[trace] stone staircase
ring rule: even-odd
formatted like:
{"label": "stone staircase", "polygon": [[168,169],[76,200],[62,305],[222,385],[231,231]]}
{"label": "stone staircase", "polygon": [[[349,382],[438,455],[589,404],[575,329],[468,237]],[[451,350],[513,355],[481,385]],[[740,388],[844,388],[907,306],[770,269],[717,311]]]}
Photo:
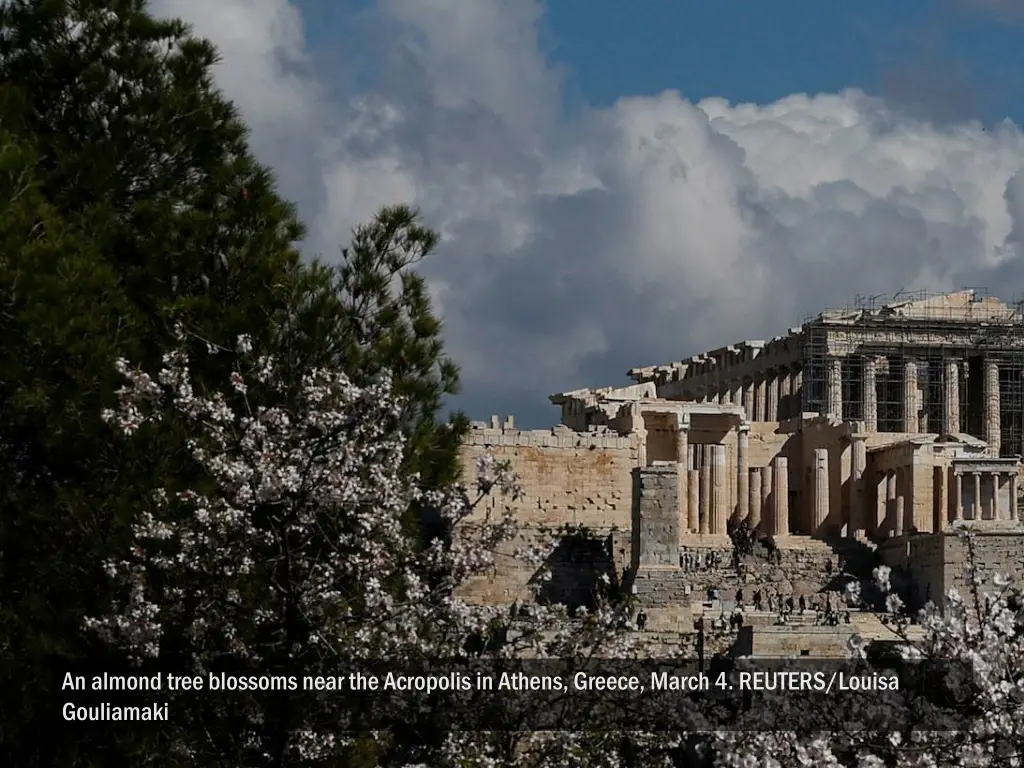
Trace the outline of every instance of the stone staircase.
{"label": "stone staircase", "polygon": [[824,591],[841,592],[849,578],[870,579],[876,560],[874,547],[869,543],[855,539],[837,538],[825,540],[802,536],[777,537],[778,557],[772,560],[763,546],[755,545],[753,554],[742,556],[740,572],[733,566],[731,543],[719,541],[722,537],[692,537],[684,537],[681,549],[681,561],[695,600],[703,598],[709,588],[719,589],[723,598],[731,599],[739,589],[743,589],[747,602],[755,589],[766,589],[783,594],[809,595]]}

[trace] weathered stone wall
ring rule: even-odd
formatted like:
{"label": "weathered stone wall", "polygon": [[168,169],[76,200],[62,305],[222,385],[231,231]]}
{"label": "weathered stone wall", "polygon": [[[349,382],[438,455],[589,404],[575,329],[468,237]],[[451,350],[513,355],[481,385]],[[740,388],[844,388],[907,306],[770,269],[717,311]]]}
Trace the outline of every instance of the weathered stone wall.
{"label": "weathered stone wall", "polygon": [[[512,428],[473,428],[460,451],[464,482],[472,489],[476,479],[476,459],[488,452],[500,460],[509,460],[526,493],[525,497],[513,505],[517,518],[525,525],[574,525],[606,530],[614,526],[629,528],[631,521],[632,493],[632,471],[637,459],[637,450],[631,439],[606,430],[578,433],[560,425],[548,430],[520,430]],[[480,508],[480,513],[508,503],[506,499],[492,494]]]}
{"label": "weathered stone wall", "polygon": [[780,626],[758,627],[753,633],[753,654],[758,657],[773,658],[804,655],[813,658],[839,659],[847,657],[846,647],[849,636],[853,633],[848,625],[840,625],[836,627],[824,626]]}
{"label": "weathered stone wall", "polygon": [[[991,589],[991,577],[996,574],[1010,575],[1018,585],[1024,582],[1024,531],[987,532],[981,531],[976,533],[973,539],[973,548],[977,567],[988,582],[983,591]],[[961,537],[954,534],[946,534],[942,536],[944,553],[944,590],[955,589],[963,595],[967,595],[967,584],[965,580],[965,569],[970,560],[967,542]]]}
{"label": "weathered stone wall", "polygon": [[[894,570],[900,578],[895,579],[898,587],[909,592],[904,598],[911,597],[917,599],[919,605],[929,600],[944,604],[946,592],[954,588],[962,595],[969,594],[964,576],[969,557],[966,541],[956,533],[921,534],[907,538],[901,537],[881,544],[878,549],[879,559]],[[988,578],[997,573],[1009,574],[1019,583],[1024,582],[1024,531],[982,531],[975,533],[973,546],[978,569]]]}
{"label": "weathered stone wall", "polygon": [[[629,533],[632,523],[633,473],[637,452],[631,439],[603,429],[580,434],[560,425],[547,430],[517,430],[506,422],[506,426],[474,427],[460,451],[464,482],[471,490],[476,484],[476,460],[487,452],[499,460],[509,460],[526,494],[515,503],[495,492],[486,498],[471,519],[502,512],[510,506],[522,526],[522,540],[502,544],[494,573],[471,581],[459,592],[469,599],[506,605],[532,597],[531,584],[539,584],[539,568],[515,556],[525,546],[545,545],[549,552],[545,565],[551,576],[540,588],[540,599],[582,606],[590,601],[597,579],[604,573],[617,580],[622,570],[614,565],[606,539],[614,531]],[[586,531],[587,535],[558,540],[538,530],[542,527],[554,529],[565,526]]]}
{"label": "weathered stone wall", "polygon": [[[459,589],[459,595],[468,600],[485,604],[509,605],[515,601],[528,602],[535,598],[542,602],[561,603],[571,607],[591,606],[603,576],[607,576],[610,586],[618,585],[623,569],[615,564],[610,546],[612,531],[588,529],[585,534],[557,535],[526,527],[516,540],[504,542],[498,548],[495,567],[490,575],[471,579]],[[526,547],[548,552],[543,564],[535,565],[519,555]]]}

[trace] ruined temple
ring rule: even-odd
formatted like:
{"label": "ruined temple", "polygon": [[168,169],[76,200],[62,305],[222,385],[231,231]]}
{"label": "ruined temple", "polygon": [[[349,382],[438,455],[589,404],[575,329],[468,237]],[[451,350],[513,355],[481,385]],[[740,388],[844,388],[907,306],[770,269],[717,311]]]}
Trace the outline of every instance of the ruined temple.
{"label": "ruined temple", "polygon": [[[561,410],[561,424],[549,430],[517,430],[511,419],[476,425],[462,451],[470,474],[474,457],[485,450],[512,461],[528,492],[516,512],[526,525],[578,525],[613,535],[613,568],[631,569],[634,577],[646,568],[678,566],[677,552],[727,547],[730,524],[743,523],[775,538],[783,549],[813,551],[817,541],[834,553],[846,541],[881,547],[913,572],[908,553],[913,549],[922,565],[915,573],[923,591],[943,593],[951,578],[943,572],[942,533],[968,523],[1010,533],[1017,528],[1020,455],[1024,444],[1024,319],[1021,309],[972,289],[940,295],[905,295],[886,303],[862,301],[846,309],[825,311],[771,340],[748,340],[666,364],[633,368],[625,386],[566,391],[549,397]],[[482,590],[490,600],[510,596],[529,574],[511,569]],[[671,491],[644,511],[644,485]],[[671,498],[671,514],[665,515],[665,498]],[[935,534],[930,544],[918,537]]]}

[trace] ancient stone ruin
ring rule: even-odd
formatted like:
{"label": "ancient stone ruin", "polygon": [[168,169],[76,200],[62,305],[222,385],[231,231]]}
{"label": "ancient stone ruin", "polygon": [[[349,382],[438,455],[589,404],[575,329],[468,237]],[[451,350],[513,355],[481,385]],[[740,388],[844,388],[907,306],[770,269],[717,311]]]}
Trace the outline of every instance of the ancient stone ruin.
{"label": "ancient stone ruin", "polygon": [[[600,552],[552,551],[548,600],[584,603],[594,577],[606,572],[650,607],[651,625],[690,631],[694,615],[707,609],[707,591],[772,591],[813,600],[835,593],[845,579],[861,578],[879,561],[897,570],[910,601],[940,600],[949,588],[959,588],[963,558],[959,539],[949,534],[965,524],[977,529],[989,566],[1022,575],[1022,533],[1018,509],[1020,457],[1024,443],[1024,319],[1019,308],[971,290],[935,296],[917,295],[899,301],[826,311],[770,341],[745,341],[673,363],[632,369],[628,386],[567,391],[550,397],[561,410],[561,424],[549,430],[517,430],[511,418],[475,425],[462,450],[467,479],[472,481],[476,457],[486,452],[511,461],[527,492],[514,511],[527,528],[567,526],[606,543]],[[506,603],[520,599],[535,570],[513,560],[468,589],[475,599]],[[738,559],[729,532],[748,530],[755,549]],[[770,636],[772,624],[754,633]]]}

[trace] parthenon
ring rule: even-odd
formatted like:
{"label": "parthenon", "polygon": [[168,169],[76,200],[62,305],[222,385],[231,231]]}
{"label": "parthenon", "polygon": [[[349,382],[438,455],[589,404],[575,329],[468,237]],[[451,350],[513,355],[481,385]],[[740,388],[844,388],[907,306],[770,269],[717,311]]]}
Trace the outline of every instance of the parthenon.
{"label": "parthenon", "polygon": [[599,428],[635,437],[639,467],[672,462],[679,468],[680,536],[722,536],[731,522],[741,521],[772,535],[892,537],[907,531],[939,531],[961,520],[1015,520],[1019,461],[1024,435],[1024,323],[1020,309],[971,289],[937,296],[918,295],[879,305],[865,302],[847,309],[825,311],[774,339],[745,341],[671,363],[631,369],[632,386],[567,391],[550,397],[562,410],[562,424],[580,433]]}

